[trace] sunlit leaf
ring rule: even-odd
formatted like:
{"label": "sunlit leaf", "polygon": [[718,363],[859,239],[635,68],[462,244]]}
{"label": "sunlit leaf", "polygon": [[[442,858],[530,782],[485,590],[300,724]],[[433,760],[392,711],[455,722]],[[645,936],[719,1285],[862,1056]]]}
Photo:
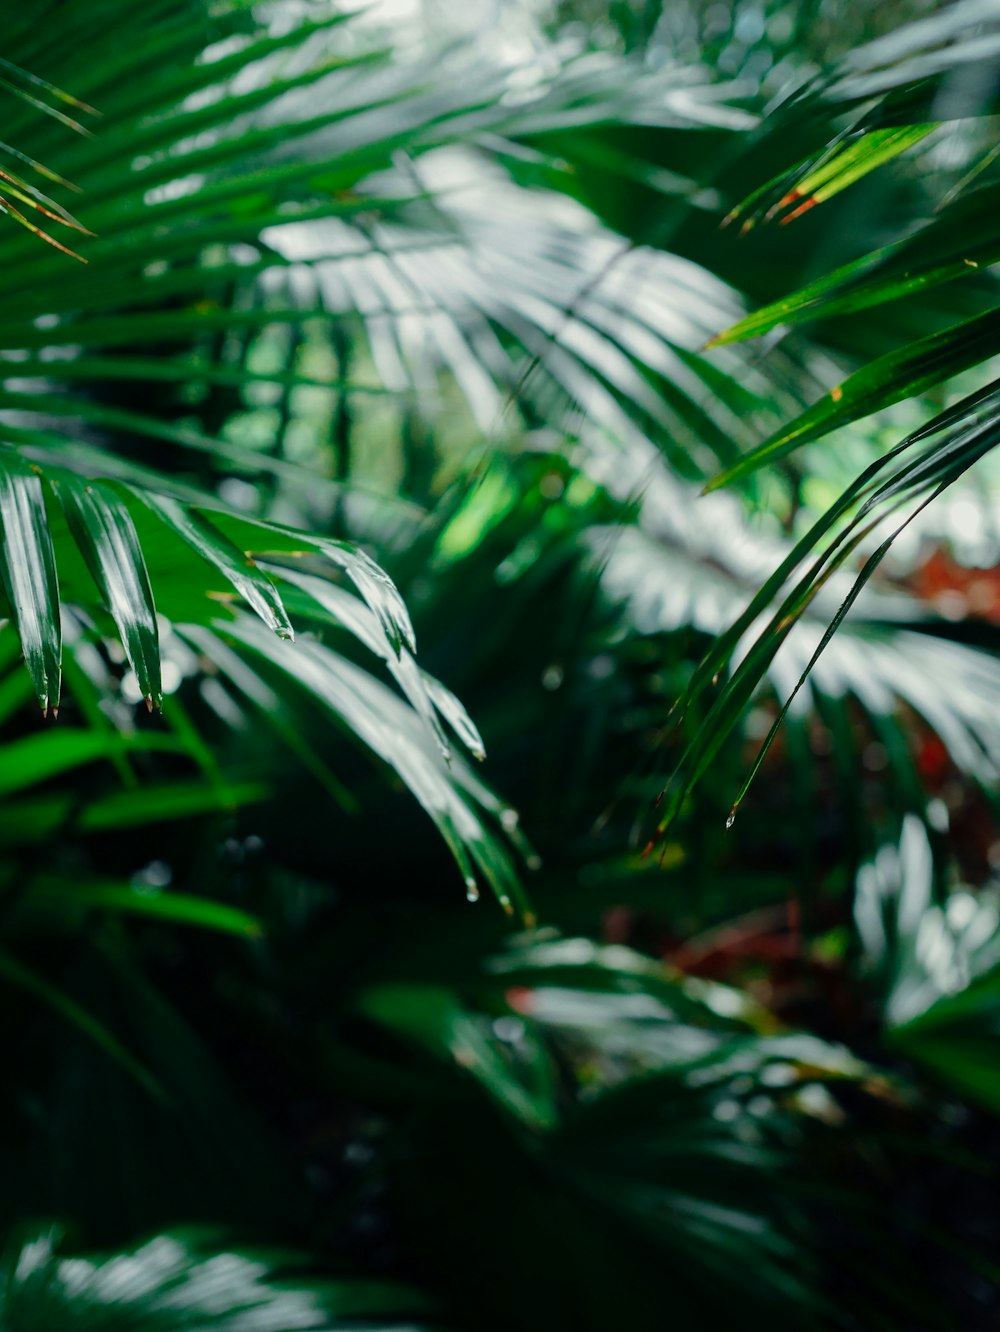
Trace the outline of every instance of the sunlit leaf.
{"label": "sunlit leaf", "polygon": [[0,459],[0,527],[2,531],[0,550],[0,572],[21,642],[26,664],[43,714],[58,707],[60,698],[62,641],[56,568],[41,482],[35,473],[23,467],[14,456],[5,452]]}
{"label": "sunlit leaf", "polygon": [[117,627],[143,696],[150,708],[162,706],[159,641],[153,597],[142,553],[131,517],[120,498],[100,481],[83,485],[63,476],[54,486],[71,530]]}
{"label": "sunlit leaf", "polygon": [[279,594],[271,579],[242,551],[199,513],[168,497],[140,491],[139,496],[166,524],[204,558],[217,568],[270,628],[281,638],[292,639],[293,632]]}

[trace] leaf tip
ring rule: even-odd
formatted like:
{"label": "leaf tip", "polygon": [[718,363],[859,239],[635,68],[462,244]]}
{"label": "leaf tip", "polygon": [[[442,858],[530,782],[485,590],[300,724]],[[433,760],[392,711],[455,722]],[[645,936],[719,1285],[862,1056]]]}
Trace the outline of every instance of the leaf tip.
{"label": "leaf tip", "polygon": [[780,220],[779,225],[784,226],[799,218],[819,203],[820,199],[814,195],[811,195],[803,202]]}

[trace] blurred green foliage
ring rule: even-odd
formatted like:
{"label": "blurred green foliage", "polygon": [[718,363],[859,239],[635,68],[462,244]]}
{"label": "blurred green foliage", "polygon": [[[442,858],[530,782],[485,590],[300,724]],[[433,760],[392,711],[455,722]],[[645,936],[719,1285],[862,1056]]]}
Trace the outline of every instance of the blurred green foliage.
{"label": "blurred green foliage", "polygon": [[520,1328],[550,1332],[629,1328],[984,1329],[996,1323],[1000,855],[1000,594],[994,447],[999,440],[995,111],[1000,83],[1000,26],[992,4],[703,3],[380,5],[357,15],[315,2],[43,0],[5,9],[0,146],[0,993],[7,1033],[0,1158],[0,1328]]}

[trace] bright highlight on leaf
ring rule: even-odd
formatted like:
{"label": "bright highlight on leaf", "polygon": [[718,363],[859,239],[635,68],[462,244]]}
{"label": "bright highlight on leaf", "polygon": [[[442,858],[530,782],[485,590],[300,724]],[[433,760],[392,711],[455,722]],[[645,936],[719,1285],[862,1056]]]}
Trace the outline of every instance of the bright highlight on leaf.
{"label": "bright highlight on leaf", "polygon": [[241,550],[201,514],[173,499],[146,491],[137,491],[138,497],[158,515],[166,525],[185,541],[202,557],[217,568],[270,629],[280,638],[292,639],[294,634],[279,593],[271,579],[256,565],[255,561]]}
{"label": "bright highlight on leaf", "polygon": [[3,451],[0,455],[0,573],[39,705],[44,715],[58,709],[60,699],[62,638],[56,569],[41,480],[37,473],[25,468],[13,454]]}
{"label": "bright highlight on leaf", "polygon": [[117,627],[141,692],[150,710],[162,706],[162,694],[158,632],[152,590],[132,520],[121,500],[101,482],[86,484],[64,477],[56,483],[55,488],[71,531]]}

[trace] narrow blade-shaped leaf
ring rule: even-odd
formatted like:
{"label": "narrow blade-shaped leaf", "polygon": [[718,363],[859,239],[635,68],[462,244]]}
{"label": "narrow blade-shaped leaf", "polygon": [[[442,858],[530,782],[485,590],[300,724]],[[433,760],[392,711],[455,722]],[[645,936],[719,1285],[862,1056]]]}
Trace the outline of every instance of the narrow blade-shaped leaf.
{"label": "narrow blade-shaped leaf", "polygon": [[329,560],[342,569],[354,584],[365,601],[377,617],[391,645],[398,656],[405,645],[412,651],[416,650],[415,635],[406,605],[392,580],[377,563],[355,545],[330,539],[323,539],[316,543]]}
{"label": "narrow blade-shaped leaf", "polygon": [[728,214],[724,224],[740,220],[742,233],[761,222],[769,222],[780,216],[780,226],[798,218],[815,206],[833,197],[877,168],[921,141],[937,126],[933,123],[864,130],[861,126],[847,131],[819,154],[800,162],[760,187]]}
{"label": "narrow blade-shaped leaf", "polygon": [[362,598],[376,616],[388,641],[398,657],[404,645],[415,652],[415,635],[408,611],[402,597],[389,575],[369,556],[355,544],[213,509],[207,510],[216,525],[240,547],[260,555],[296,555],[320,553],[340,568],[354,584]]}
{"label": "narrow blade-shaped leaf", "polygon": [[158,517],[200,555],[219,570],[270,629],[281,638],[292,639],[294,634],[279,593],[273,582],[254,560],[198,512],[171,498],[142,491],[135,491]]}
{"label": "narrow blade-shaped leaf", "polygon": [[55,559],[40,477],[12,456],[0,459],[0,521],[2,540],[0,547],[0,571],[37,699],[44,713],[58,708],[61,682],[61,628]]}
{"label": "narrow blade-shaped leaf", "polygon": [[460,700],[436,678],[421,670],[420,673],[423,684],[436,708],[475,758],[481,760],[485,758],[485,746],[478,729]]}
{"label": "narrow blade-shaped leaf", "polygon": [[913,236],[869,252],[749,314],[710,340],[707,347],[726,345],[762,335],[781,325],[799,325],[818,319],[840,317],[926,291],[938,285],[974,275],[1000,261],[1000,237],[996,235],[995,218],[1000,201],[1000,186],[993,184],[955,202]]}
{"label": "narrow blade-shaped leaf", "polygon": [[[379,681],[319,643],[304,638],[294,645],[278,646],[251,617],[240,616],[234,624],[224,626],[224,633],[285,674],[396,772],[434,822],[459,865],[470,901],[478,897],[477,868],[508,915],[517,911],[526,922],[535,920],[505,842],[481,816],[480,809],[495,810],[506,834],[508,822],[491,796],[459,758],[449,766],[438,753],[420,718],[405,702]],[[199,646],[208,651],[208,635],[200,634]]]}
{"label": "narrow blade-shaped leaf", "polygon": [[881,357],[856,372],[785,427],[776,432],[735,465],[710,481],[705,490],[717,489],[787,455],[796,448],[821,437],[840,426],[845,425],[920,393],[983,361],[1000,350],[1000,308],[923,339]]}
{"label": "narrow blade-shaped leaf", "polygon": [[128,658],[148,707],[159,707],[162,702],[158,633],[152,593],[145,564],[132,519],[121,499],[107,486],[99,482],[84,484],[64,475],[53,484],[76,542],[115,622]]}
{"label": "narrow blade-shaped leaf", "polygon": [[239,937],[259,937],[262,933],[260,921],[242,910],[209,898],[180,892],[153,892],[141,891],[127,883],[105,880],[77,883],[57,876],[34,881],[28,890],[29,898],[39,900],[49,908],[71,916],[98,911],[136,915],[172,923],[221,932]]}
{"label": "narrow blade-shaped leaf", "polygon": [[125,735],[88,728],[60,727],[31,733],[18,739],[9,741],[4,747],[4,761],[0,776],[0,797],[9,798],[12,794],[100,760],[112,761],[131,752],[156,750],[167,752],[176,749],[176,744],[170,737],[148,733]]}
{"label": "narrow blade-shaped leaf", "polygon": [[385,662],[389,671],[417,712],[426,722],[445,758],[450,759],[450,748],[439,721],[431,693],[422,672],[408,649],[403,647],[397,655],[389,644],[373,611],[353,594],[322,579],[287,570],[281,572],[286,581],[303,590],[315,605],[322,608],[369,649]]}

